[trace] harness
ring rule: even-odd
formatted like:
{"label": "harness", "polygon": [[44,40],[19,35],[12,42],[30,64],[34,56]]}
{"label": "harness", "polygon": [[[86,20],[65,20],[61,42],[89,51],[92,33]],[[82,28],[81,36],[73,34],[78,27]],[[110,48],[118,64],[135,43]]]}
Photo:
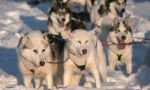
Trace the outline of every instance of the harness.
{"label": "harness", "polygon": [[72,60],[76,67],[81,71],[85,70],[86,65],[87,61],[86,59],[85,65],[80,66],[75,63],[74,60]]}
{"label": "harness", "polygon": [[[81,71],[85,70],[86,65],[87,61],[87,59],[84,65],[80,66],[75,63],[74,60],[72,60],[75,65],[79,70],[80,68],[80,72]],[[74,52],[73,54],[72,52],[71,54],[75,56]]]}
{"label": "harness", "polygon": [[117,54],[118,59],[116,60],[121,61],[122,59],[122,54]]}
{"label": "harness", "polygon": [[48,41],[50,45],[51,50],[53,58],[59,60],[61,54],[64,49],[65,44],[65,40],[62,38],[60,34],[59,35],[47,34]]}

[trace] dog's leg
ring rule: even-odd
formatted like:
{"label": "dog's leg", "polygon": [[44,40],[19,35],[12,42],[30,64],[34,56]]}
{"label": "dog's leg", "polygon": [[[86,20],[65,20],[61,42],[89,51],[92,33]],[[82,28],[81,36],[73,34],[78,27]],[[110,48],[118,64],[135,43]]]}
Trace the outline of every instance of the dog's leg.
{"label": "dog's leg", "polygon": [[70,80],[72,72],[71,74],[71,71],[67,70],[64,71],[64,76],[63,85],[64,87],[68,87],[69,85]]}
{"label": "dog's leg", "polygon": [[48,90],[52,90],[53,88],[53,76],[51,74],[47,74],[46,76],[47,86]]}
{"label": "dog's leg", "polygon": [[129,76],[132,72],[132,61],[130,60],[129,59],[127,64],[126,62],[126,67],[127,73]]}
{"label": "dog's leg", "polygon": [[111,51],[109,51],[108,57],[109,63],[109,67],[113,70],[115,70],[115,66],[117,62],[117,55],[115,54]]}
{"label": "dog's leg", "polygon": [[70,83],[69,81],[71,87],[72,85],[74,87],[75,86],[79,86],[80,81],[81,77],[81,75],[79,74],[75,74],[77,75],[72,75],[70,79]]}
{"label": "dog's leg", "polygon": [[101,46],[99,42],[97,42],[97,47],[98,61],[98,66],[101,77],[102,75],[103,82],[106,82],[107,80],[107,74],[106,61],[106,57],[103,51],[102,44]]}
{"label": "dog's leg", "polygon": [[132,58],[131,57],[127,57],[125,63],[127,73],[129,76],[132,72]]}
{"label": "dog's leg", "polygon": [[99,66],[100,72],[100,74],[103,80],[103,82],[107,82],[107,73],[106,62],[105,62],[101,59],[100,58],[101,61]]}
{"label": "dog's leg", "polygon": [[101,84],[99,71],[98,71],[97,67],[93,65],[93,69],[92,67],[91,71],[94,77],[96,84],[96,88],[101,88]]}
{"label": "dog's leg", "polygon": [[31,82],[32,80],[32,75],[25,75],[23,76],[24,82],[25,87],[29,87],[28,88],[32,86]]}
{"label": "dog's leg", "polygon": [[34,79],[35,85],[36,90],[37,89],[40,88],[41,84],[41,79],[40,78],[36,78]]}
{"label": "dog's leg", "polygon": [[130,46],[128,50],[127,49],[125,56],[126,54],[125,60],[125,64],[127,73],[129,76],[132,72],[132,67],[133,69],[132,64],[132,48]]}

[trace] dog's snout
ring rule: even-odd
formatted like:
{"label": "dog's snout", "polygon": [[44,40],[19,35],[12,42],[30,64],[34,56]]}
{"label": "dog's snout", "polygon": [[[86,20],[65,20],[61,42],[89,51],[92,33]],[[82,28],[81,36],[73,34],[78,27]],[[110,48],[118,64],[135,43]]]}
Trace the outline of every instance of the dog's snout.
{"label": "dog's snout", "polygon": [[45,62],[41,61],[40,64],[40,66],[44,66],[45,64]]}
{"label": "dog's snout", "polygon": [[82,52],[84,54],[88,53],[87,52],[87,49],[83,49]]}
{"label": "dog's snout", "polygon": [[121,37],[123,41],[124,40],[126,39],[126,36],[123,36]]}
{"label": "dog's snout", "polygon": [[62,18],[63,23],[65,20],[65,18]]}

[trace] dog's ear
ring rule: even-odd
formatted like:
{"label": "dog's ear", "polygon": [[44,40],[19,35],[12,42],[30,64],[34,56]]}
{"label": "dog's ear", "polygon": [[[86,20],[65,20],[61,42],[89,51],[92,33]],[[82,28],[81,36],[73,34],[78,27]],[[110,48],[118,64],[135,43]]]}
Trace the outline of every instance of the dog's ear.
{"label": "dog's ear", "polygon": [[112,21],[112,27],[116,26],[119,22],[117,18],[114,18]]}
{"label": "dog's ear", "polygon": [[44,39],[47,40],[48,40],[47,35],[49,34],[45,32],[43,33],[42,34]]}
{"label": "dog's ear", "polygon": [[100,27],[97,27],[97,26],[91,31],[90,32],[91,35],[99,36],[101,28],[100,30]]}
{"label": "dog's ear", "polygon": [[26,36],[24,38],[23,36],[21,41],[25,48],[26,47],[27,48],[31,46],[32,41],[31,41],[30,37]]}
{"label": "dog's ear", "polygon": [[130,18],[128,17],[126,18],[125,19],[123,22],[127,27],[130,27],[131,25]]}

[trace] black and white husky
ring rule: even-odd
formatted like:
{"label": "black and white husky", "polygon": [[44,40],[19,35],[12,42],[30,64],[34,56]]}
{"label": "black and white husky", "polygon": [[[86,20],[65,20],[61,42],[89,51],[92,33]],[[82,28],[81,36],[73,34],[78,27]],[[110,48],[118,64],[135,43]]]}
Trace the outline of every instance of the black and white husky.
{"label": "black and white husky", "polygon": [[70,22],[71,18],[70,15],[71,17],[70,13],[70,9],[68,8],[66,3],[63,3],[58,1],[54,1],[54,2],[50,11],[49,10],[48,19],[48,27],[49,33],[54,35],[58,35],[65,36],[64,33],[65,35],[65,32],[70,30]]}
{"label": "black and white husky", "polygon": [[108,9],[108,10],[121,17],[123,17],[123,13],[125,12],[125,8],[126,6],[127,0],[106,0],[106,6]]}
{"label": "black and white husky", "polygon": [[[105,0],[105,2],[101,2],[98,4],[92,7],[91,11],[90,12],[91,20],[94,24],[101,25],[103,21],[112,21],[112,19],[114,19],[116,17],[123,17],[123,15],[125,11],[126,3],[128,1],[124,0]],[[109,18],[109,20],[107,20],[104,18]]]}
{"label": "black and white husky", "polygon": [[130,44],[132,41],[132,32],[130,23],[128,18],[122,21],[117,20],[119,19],[114,19],[112,23],[112,27],[109,32],[108,36],[108,40],[111,44],[113,43],[114,45],[110,45],[108,49],[108,53],[109,65],[112,69],[115,69],[115,66],[118,64],[124,64],[126,68],[127,72],[128,75],[132,73],[132,46]]}

